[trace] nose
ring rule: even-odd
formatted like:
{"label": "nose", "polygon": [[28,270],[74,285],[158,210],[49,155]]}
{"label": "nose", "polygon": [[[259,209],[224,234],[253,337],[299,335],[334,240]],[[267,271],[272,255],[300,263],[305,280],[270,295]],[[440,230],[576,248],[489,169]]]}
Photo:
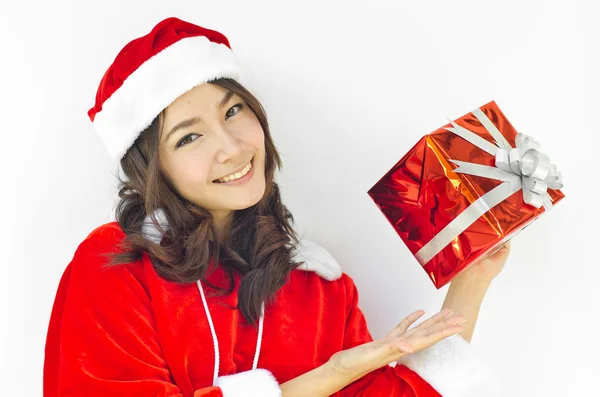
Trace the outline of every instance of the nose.
{"label": "nose", "polygon": [[220,142],[220,146],[217,155],[217,161],[221,163],[227,162],[228,160],[237,158],[241,155],[243,151],[243,147],[241,141],[233,134],[225,128],[220,128],[219,130],[218,137]]}

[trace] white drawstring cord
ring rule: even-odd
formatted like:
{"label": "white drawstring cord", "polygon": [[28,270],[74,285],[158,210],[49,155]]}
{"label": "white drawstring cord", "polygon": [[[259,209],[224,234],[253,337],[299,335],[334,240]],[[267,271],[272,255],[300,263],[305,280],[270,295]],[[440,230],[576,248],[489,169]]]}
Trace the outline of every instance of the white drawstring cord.
{"label": "white drawstring cord", "polygon": [[253,365],[252,369],[256,369],[257,367],[261,346],[263,330],[264,316],[264,301],[261,305],[261,315],[259,321],[259,326],[257,342],[253,364]]}
{"label": "white drawstring cord", "polygon": [[[214,385],[218,376],[219,370],[220,357],[218,341],[211,315],[210,314],[205,296],[200,280],[198,280],[197,285],[200,292],[203,304],[209,323],[209,325],[213,342],[215,361],[213,376],[213,385]],[[264,325],[264,301],[261,305],[261,315],[259,321],[259,327],[255,353],[252,370],[257,368],[257,367],[262,341],[262,337]]]}
{"label": "white drawstring cord", "polygon": [[215,361],[214,367],[213,386],[218,376],[220,358],[218,341],[214,326],[208,307],[207,303],[202,286],[200,280],[198,280],[197,283],[201,296],[204,308],[208,319],[212,337],[213,341]]}

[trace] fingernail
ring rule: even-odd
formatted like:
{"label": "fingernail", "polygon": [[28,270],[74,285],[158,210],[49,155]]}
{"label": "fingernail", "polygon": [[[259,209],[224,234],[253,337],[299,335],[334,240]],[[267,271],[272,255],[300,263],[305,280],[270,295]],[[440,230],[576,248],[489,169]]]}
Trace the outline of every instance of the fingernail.
{"label": "fingernail", "polygon": [[452,310],[450,310],[446,315],[445,317],[448,317],[454,314]]}

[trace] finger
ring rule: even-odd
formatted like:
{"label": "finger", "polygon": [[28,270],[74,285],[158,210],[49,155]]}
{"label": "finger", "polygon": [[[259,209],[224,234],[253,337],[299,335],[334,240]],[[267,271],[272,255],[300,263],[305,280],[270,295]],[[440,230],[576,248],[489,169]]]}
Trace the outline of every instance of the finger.
{"label": "finger", "polygon": [[455,326],[460,326],[464,327],[464,323],[467,321],[464,316],[460,315],[452,315],[433,325],[427,329],[423,331],[426,334],[434,334],[438,331],[448,327]]}
{"label": "finger", "polygon": [[438,342],[448,337],[461,332],[465,329],[462,325],[447,325],[436,330],[425,334],[420,334],[414,335],[406,339],[414,351],[422,350],[429,347]]}
{"label": "finger", "polygon": [[508,241],[496,252],[494,256],[501,256],[499,257],[507,256],[510,252],[511,241]]}
{"label": "finger", "polygon": [[399,336],[405,333],[408,328],[419,318],[424,314],[424,310],[419,310],[410,314],[401,321],[387,336],[395,336],[393,337]]}
{"label": "finger", "polygon": [[418,330],[426,329],[438,322],[453,314],[452,310],[448,308],[444,308],[439,312],[425,321],[414,328],[413,330],[420,329]]}
{"label": "finger", "polygon": [[434,339],[436,343],[448,337],[461,332],[465,329],[462,325],[449,325],[447,326],[439,329],[434,332],[432,332],[430,336]]}
{"label": "finger", "polygon": [[497,248],[493,251],[491,251],[482,258],[482,261],[489,258],[500,258],[507,257],[510,251],[510,245],[511,241],[509,239],[509,241],[505,243],[501,246]]}

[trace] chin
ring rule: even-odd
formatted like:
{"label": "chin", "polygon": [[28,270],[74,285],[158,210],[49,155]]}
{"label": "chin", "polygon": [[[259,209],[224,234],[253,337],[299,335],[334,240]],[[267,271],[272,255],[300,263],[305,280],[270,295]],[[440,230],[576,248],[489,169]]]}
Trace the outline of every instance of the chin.
{"label": "chin", "polygon": [[234,208],[240,210],[249,208],[259,203],[262,198],[263,198],[264,194],[264,193],[259,196],[260,195],[257,195],[251,198],[247,198],[246,200],[241,200],[236,203],[232,203],[232,208]]}
{"label": "chin", "polygon": [[259,203],[264,197],[266,189],[266,183],[263,175],[263,177],[258,180],[251,181],[248,185],[243,188],[240,186],[232,188],[228,195],[221,194],[220,196],[222,200],[218,203],[218,207],[224,210],[230,210],[230,211],[247,209]]}

